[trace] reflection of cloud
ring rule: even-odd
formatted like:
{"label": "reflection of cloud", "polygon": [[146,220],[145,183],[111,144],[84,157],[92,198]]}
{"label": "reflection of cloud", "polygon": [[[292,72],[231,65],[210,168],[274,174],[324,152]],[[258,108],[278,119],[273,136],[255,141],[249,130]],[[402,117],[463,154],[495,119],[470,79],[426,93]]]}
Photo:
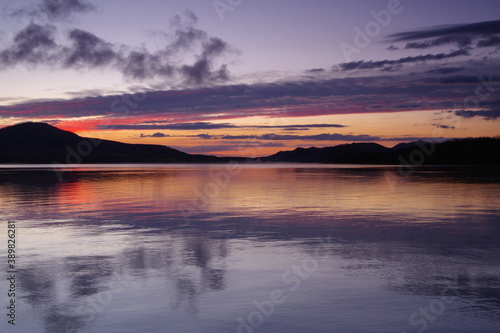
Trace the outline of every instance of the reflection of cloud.
{"label": "reflection of cloud", "polygon": [[81,256],[79,257],[67,257],[65,265],[66,265],[65,270],[67,270],[72,279],[72,283],[70,288],[73,296],[75,298],[83,297],[95,294],[105,290],[100,283],[103,278],[109,278],[112,274],[112,270],[109,258],[98,256]]}
{"label": "reflection of cloud", "polygon": [[81,329],[85,327],[85,322],[77,315],[73,313],[63,306],[57,306],[55,305],[48,308],[44,315],[44,322],[45,332],[49,333],[56,332],[77,332]]}
{"label": "reflection of cloud", "polygon": [[50,279],[50,274],[41,266],[32,265],[30,269],[25,269],[23,268],[18,270],[19,282],[19,287],[23,290],[28,291],[26,298],[29,304],[36,306],[49,303],[54,292],[55,286],[55,280]]}
{"label": "reflection of cloud", "polygon": [[[79,189],[81,197],[100,200],[99,193],[116,193],[113,201],[132,203],[125,206],[102,206],[97,215],[94,210],[78,213],[76,220],[67,220],[78,209],[70,206],[57,216],[45,197],[37,200],[45,210],[36,217],[57,224],[57,230],[73,230],[77,236],[84,232],[92,233],[97,244],[113,244],[112,251],[119,252],[114,256],[53,254],[65,263],[57,266],[46,255],[34,257],[27,256],[19,282],[20,294],[29,297],[39,289],[37,304],[49,304],[41,318],[47,322],[47,333],[57,332],[63,322],[87,323],[86,317],[75,317],[81,300],[97,300],[99,295],[81,296],[72,292],[75,284],[90,292],[94,289],[114,291],[109,272],[116,273],[131,284],[106,307],[107,314],[97,316],[97,321],[115,319],[115,313],[128,313],[146,305],[136,303],[138,295],[151,295],[151,319],[164,320],[164,313],[155,311],[170,304],[189,315],[208,308],[209,291],[219,291],[234,286],[233,278],[247,271],[241,264],[256,247],[272,255],[263,267],[256,258],[256,271],[281,268],[270,266],[271,260],[298,258],[314,254],[318,244],[314,241],[330,234],[335,235],[322,254],[326,268],[330,267],[337,276],[356,275],[364,279],[368,276],[377,279],[392,278],[388,296],[395,292],[411,295],[437,296],[448,287],[453,287],[464,300],[463,311],[474,309],[472,313],[497,318],[500,307],[499,282],[496,265],[499,261],[498,240],[498,209],[490,204],[488,212],[478,213],[467,206],[450,216],[444,211],[436,217],[436,197],[440,207],[456,207],[457,199],[466,197],[476,202],[483,200],[499,182],[496,171],[486,169],[482,172],[441,168],[435,173],[428,169],[416,173],[409,178],[401,178],[396,168],[321,168],[309,167],[276,169],[270,168],[244,169],[239,182],[233,187],[235,202],[214,199],[210,207],[193,216],[189,225],[180,217],[178,206],[170,207],[165,199],[173,200],[177,193],[188,192],[193,184],[185,185],[185,172],[173,171],[158,172],[74,170],[73,182],[62,182],[63,189],[51,195],[50,202],[59,202],[57,209],[66,204],[68,197],[78,197],[71,191]],[[429,184],[437,187],[450,186],[458,192],[450,197],[429,195]],[[331,291],[331,276],[320,273],[316,291]],[[148,278],[170,287],[164,289],[154,286],[154,292],[146,293],[142,284]],[[396,193],[385,190],[388,178],[403,182]],[[26,193],[40,191],[40,184],[26,180],[22,184]],[[230,288],[226,292],[217,297],[249,295]],[[273,187],[273,195],[269,195],[269,180],[281,178],[280,186]],[[307,195],[294,189],[310,184]],[[90,253],[99,250],[92,241],[88,246]],[[464,270],[457,266],[461,261],[472,265]],[[52,221],[62,215],[67,219],[63,222]],[[0,190],[13,185],[0,182]],[[364,200],[341,200],[347,196]],[[131,201],[130,193],[136,193],[135,201]],[[78,236],[67,241],[78,243]],[[168,192],[174,192],[173,196],[161,196]],[[40,224],[40,228],[47,231],[46,224]],[[263,281],[263,291],[270,292]],[[401,210],[414,213],[401,215]],[[11,200],[27,200],[11,196]],[[216,201],[223,202],[223,206],[216,206]],[[120,303],[127,299],[134,303]],[[191,203],[192,197],[183,199]],[[387,203],[389,197],[396,201]],[[83,280],[73,279],[83,275]],[[81,331],[91,330],[91,325]]]}

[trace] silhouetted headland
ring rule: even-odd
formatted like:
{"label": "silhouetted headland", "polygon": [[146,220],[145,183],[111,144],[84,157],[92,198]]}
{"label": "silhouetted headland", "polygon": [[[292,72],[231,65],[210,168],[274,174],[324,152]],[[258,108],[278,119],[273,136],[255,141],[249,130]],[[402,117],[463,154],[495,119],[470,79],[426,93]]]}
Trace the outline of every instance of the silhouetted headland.
{"label": "silhouetted headland", "polygon": [[239,157],[222,157],[185,153],[163,145],[131,144],[93,138],[86,138],[45,123],[28,122],[0,129],[0,163],[52,164],[57,163],[65,164],[116,163],[225,163],[230,161],[253,162],[362,164],[409,165],[500,165],[500,137],[455,139],[437,143],[424,141],[401,143],[391,148],[385,147],[376,143],[353,143],[321,148],[297,148],[292,151],[281,151],[273,155],[256,159]]}

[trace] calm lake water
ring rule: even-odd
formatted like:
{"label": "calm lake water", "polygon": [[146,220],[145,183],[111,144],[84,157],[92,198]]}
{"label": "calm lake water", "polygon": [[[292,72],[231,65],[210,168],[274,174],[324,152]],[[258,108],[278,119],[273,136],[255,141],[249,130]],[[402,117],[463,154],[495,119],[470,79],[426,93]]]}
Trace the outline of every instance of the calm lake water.
{"label": "calm lake water", "polygon": [[[13,166],[0,168],[0,229],[2,277],[0,284],[1,332],[91,333],[183,332],[190,333],[325,332],[500,332],[500,168],[479,169],[434,167],[403,173],[396,167],[301,165],[117,165],[56,168],[44,166]],[[16,326],[9,324],[7,265],[7,221],[15,221],[16,239],[16,265],[15,282]]]}

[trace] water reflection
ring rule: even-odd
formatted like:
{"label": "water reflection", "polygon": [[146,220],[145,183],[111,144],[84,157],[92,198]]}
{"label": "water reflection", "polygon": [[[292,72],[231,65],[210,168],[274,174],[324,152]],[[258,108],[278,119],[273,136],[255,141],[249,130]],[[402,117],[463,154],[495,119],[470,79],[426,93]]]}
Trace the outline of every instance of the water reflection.
{"label": "water reflection", "polygon": [[[403,178],[395,168],[248,168],[235,175],[224,188],[191,211],[188,219],[183,218],[182,211],[213,177],[214,168],[174,168],[104,170],[96,169],[67,171],[63,182],[59,182],[51,170],[3,170],[0,174],[1,209],[22,228],[23,264],[19,271],[20,301],[26,305],[23,311],[45,322],[35,332],[98,332],[102,324],[108,331],[115,321],[130,323],[129,331],[139,331],[141,326],[134,326],[130,313],[149,313],[164,333],[164,325],[180,325],[178,331],[192,331],[201,324],[204,332],[235,332],[238,324],[236,318],[252,312],[254,299],[264,300],[274,288],[288,289],[281,275],[303,259],[314,258],[319,244],[324,246],[318,268],[293,296],[265,322],[275,332],[285,332],[284,327],[304,325],[319,332],[360,330],[349,320],[356,311],[377,313],[378,318],[368,315],[358,319],[359,325],[372,326],[374,331],[417,331],[408,322],[408,315],[444,295],[454,296],[447,315],[441,318],[443,325],[451,324],[450,313],[478,324],[477,318],[489,319],[484,329],[500,328],[500,222],[500,182],[497,169],[474,173],[451,169],[425,169]],[[330,326],[332,313],[338,314],[338,326]]]}

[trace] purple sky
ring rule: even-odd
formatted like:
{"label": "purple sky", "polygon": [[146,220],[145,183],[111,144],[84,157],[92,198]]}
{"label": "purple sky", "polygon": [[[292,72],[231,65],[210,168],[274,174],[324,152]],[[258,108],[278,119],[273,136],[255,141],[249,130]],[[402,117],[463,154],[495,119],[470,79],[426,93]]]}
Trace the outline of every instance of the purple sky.
{"label": "purple sky", "polygon": [[45,121],[80,133],[124,141],[164,144],[191,151],[219,154],[244,153],[241,145],[261,145],[263,153],[296,146],[323,146],[356,141],[394,142],[416,138],[498,135],[499,94],[500,1],[404,0],[379,1],[217,0],[159,1],[22,0],[0,2],[2,17],[0,21],[0,124],[4,126],[30,120]]}

